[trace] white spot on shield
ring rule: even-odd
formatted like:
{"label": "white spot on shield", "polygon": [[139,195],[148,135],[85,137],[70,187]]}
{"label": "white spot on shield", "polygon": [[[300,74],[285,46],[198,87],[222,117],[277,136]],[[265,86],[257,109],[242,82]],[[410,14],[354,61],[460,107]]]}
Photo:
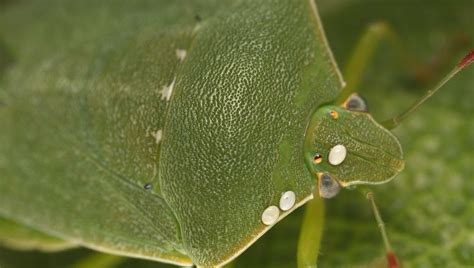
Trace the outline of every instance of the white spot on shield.
{"label": "white spot on shield", "polygon": [[155,138],[155,140],[156,144],[160,143],[160,142],[162,138],[162,130],[158,130],[155,132],[151,132],[151,136]]}
{"label": "white spot on shield", "polygon": [[295,205],[296,197],[294,192],[292,191],[288,191],[283,193],[280,199],[279,205],[280,209],[284,211],[288,211],[290,209]]}
{"label": "white spot on shield", "polygon": [[184,61],[185,58],[187,53],[186,50],[182,49],[176,49],[176,55],[177,57],[181,62]]}
{"label": "white spot on shield", "polygon": [[339,144],[335,146],[330,150],[330,151],[328,159],[330,164],[336,166],[340,164],[345,160],[347,153],[346,147],[343,145]]}
{"label": "white spot on shield", "polygon": [[163,87],[164,88],[160,91],[161,97],[161,99],[164,100],[169,101],[172,93],[176,78],[174,78],[170,85]]}
{"label": "white spot on shield", "polygon": [[262,222],[266,225],[270,225],[274,224],[277,220],[280,212],[278,207],[274,206],[268,206],[270,207],[266,208],[262,214],[261,218]]}

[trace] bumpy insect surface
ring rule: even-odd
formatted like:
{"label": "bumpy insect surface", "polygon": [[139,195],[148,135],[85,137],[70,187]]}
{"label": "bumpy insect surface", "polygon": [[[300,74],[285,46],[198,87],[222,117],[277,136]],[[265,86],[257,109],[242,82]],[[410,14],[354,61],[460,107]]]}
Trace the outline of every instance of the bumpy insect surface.
{"label": "bumpy insect surface", "polygon": [[[319,175],[324,174],[342,186],[364,183],[381,183],[393,177],[403,166],[400,147],[394,136],[379,126],[365,111],[351,111],[334,103],[344,84],[326,42],[314,2],[310,0],[220,3],[212,7],[184,8],[177,4],[142,0],[137,2],[64,1],[59,3],[8,3],[0,25],[6,25],[0,36],[5,45],[0,84],[0,215],[65,240],[103,251],[179,264],[220,265],[237,256],[279,220],[311,198]],[[348,149],[342,163],[333,166],[327,160],[330,149],[339,144]],[[270,207],[278,208],[277,220],[262,221],[262,214]],[[282,194],[291,193],[280,206]],[[321,156],[319,163],[314,162],[315,155]],[[203,20],[195,21],[196,11]],[[369,165],[374,171],[366,172]],[[337,112],[337,119],[330,112]]]}

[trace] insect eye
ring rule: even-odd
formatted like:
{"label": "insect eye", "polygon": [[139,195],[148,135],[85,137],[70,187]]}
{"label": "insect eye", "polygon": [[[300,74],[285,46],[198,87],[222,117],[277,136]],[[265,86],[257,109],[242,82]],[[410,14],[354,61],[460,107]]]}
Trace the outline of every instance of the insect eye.
{"label": "insect eye", "polygon": [[343,106],[348,110],[352,111],[361,112],[368,112],[368,107],[365,100],[360,96],[358,94],[354,93],[355,94],[350,95],[346,101],[345,101]]}
{"label": "insect eye", "polygon": [[322,162],[323,158],[321,154],[315,154],[313,158],[313,162],[316,164],[318,164]]}
{"label": "insect eye", "polygon": [[341,187],[338,182],[334,179],[327,173],[320,173],[318,174],[319,182],[319,193],[322,198],[331,198],[337,195],[340,191]]}

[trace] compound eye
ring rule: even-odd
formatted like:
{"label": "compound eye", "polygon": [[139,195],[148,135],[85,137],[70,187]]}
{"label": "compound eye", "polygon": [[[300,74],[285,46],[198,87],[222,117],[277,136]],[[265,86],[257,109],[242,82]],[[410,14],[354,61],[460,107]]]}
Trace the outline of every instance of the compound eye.
{"label": "compound eye", "polygon": [[331,177],[329,173],[318,173],[318,187],[320,196],[327,199],[336,196],[339,192],[341,188],[341,187],[337,181]]}
{"label": "compound eye", "polygon": [[355,93],[353,93],[353,94],[349,96],[347,100],[345,101],[343,105],[346,109],[350,111],[363,112],[368,112],[369,110],[366,101],[362,97]]}

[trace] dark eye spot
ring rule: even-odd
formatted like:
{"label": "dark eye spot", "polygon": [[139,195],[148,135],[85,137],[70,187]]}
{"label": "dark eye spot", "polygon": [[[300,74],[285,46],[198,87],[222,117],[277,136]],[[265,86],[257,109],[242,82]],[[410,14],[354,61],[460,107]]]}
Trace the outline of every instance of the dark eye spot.
{"label": "dark eye spot", "polygon": [[147,190],[148,190],[152,189],[152,184],[151,183],[147,183],[144,185],[144,189]]}
{"label": "dark eye spot", "polygon": [[328,173],[324,173],[320,175],[319,176],[319,193],[322,198],[331,198],[337,195],[340,191],[341,187],[338,182],[331,177]]}
{"label": "dark eye spot", "polygon": [[329,188],[333,186],[335,182],[333,180],[329,175],[325,174],[321,176],[321,186],[325,188]]}
{"label": "dark eye spot", "polygon": [[195,17],[196,22],[201,22],[202,20],[201,16],[198,14],[196,14]]}
{"label": "dark eye spot", "polygon": [[361,112],[368,112],[368,104],[367,106],[365,99],[360,96],[357,94],[355,93],[350,96],[349,97],[344,104],[344,106],[347,110]]}

